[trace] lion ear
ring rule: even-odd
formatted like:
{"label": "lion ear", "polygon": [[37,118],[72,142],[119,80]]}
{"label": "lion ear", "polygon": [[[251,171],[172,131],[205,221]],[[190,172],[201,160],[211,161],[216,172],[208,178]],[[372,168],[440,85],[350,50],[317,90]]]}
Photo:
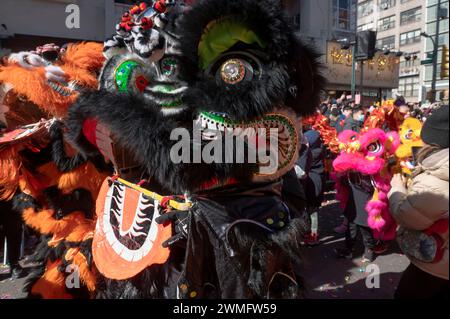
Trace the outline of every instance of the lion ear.
{"label": "lion ear", "polygon": [[289,55],[290,73],[291,86],[287,100],[286,105],[290,107],[302,116],[308,116],[314,113],[316,109],[320,104],[321,95],[325,86],[326,81],[322,74],[323,65],[320,61],[320,56],[315,49],[303,43],[300,39],[296,38],[293,42],[293,48]]}
{"label": "lion ear", "polygon": [[385,145],[386,151],[390,154],[394,154],[399,147],[401,143],[399,134],[397,132],[391,131],[386,134],[387,138]]}

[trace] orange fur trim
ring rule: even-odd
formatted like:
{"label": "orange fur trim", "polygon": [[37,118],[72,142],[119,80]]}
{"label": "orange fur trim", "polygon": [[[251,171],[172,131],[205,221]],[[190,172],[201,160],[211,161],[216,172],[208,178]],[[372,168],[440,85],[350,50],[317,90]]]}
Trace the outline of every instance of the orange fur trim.
{"label": "orange fur trim", "polygon": [[84,219],[86,220],[82,223],[76,226],[65,239],[66,241],[71,242],[77,243],[88,240],[93,238],[96,224],[96,222],[92,220]]}
{"label": "orange fur trim", "polygon": [[14,64],[0,68],[0,82],[8,83],[12,85],[13,89],[16,93],[25,97],[40,107],[44,111],[58,117],[63,117],[67,112],[68,106],[72,104],[76,101],[77,96],[64,97],[52,89],[48,86],[45,74],[46,72],[44,67],[36,68],[29,70]]}
{"label": "orange fur trim", "polygon": [[105,59],[103,52],[103,44],[94,42],[84,42],[82,43],[74,44],[70,44],[67,49],[67,50],[62,59],[65,65],[70,65],[76,68],[89,71],[94,73],[99,71],[103,66]]}
{"label": "orange fur trim", "polygon": [[21,161],[18,152],[18,146],[13,146],[6,149],[0,150],[0,200],[11,200],[15,193],[19,185]]}
{"label": "orange fur trim", "polygon": [[62,174],[58,182],[58,186],[61,191],[65,194],[71,193],[74,189],[83,188],[91,192],[94,199],[98,193],[103,182],[107,176],[106,174],[99,173],[95,167],[92,163],[87,163],[68,173]]}
{"label": "orange fur trim", "polygon": [[65,256],[65,259],[73,264],[77,267],[81,282],[87,287],[90,292],[94,292],[96,287],[97,277],[97,271],[94,265],[90,270],[85,256],[81,253],[79,249],[72,248],[68,250]]}
{"label": "orange fur trim", "polygon": [[31,292],[34,295],[40,295],[44,299],[73,299],[71,295],[66,291],[66,287],[65,276],[58,270],[58,266],[62,264],[62,260],[58,260],[54,262],[48,261],[46,266],[46,270],[44,274],[33,286]]}
{"label": "orange fur trim", "polygon": [[[49,245],[53,245],[55,246],[60,242],[64,240],[71,234],[73,230],[81,224],[85,223],[86,219],[83,212],[74,212],[60,220],[56,220],[52,217],[49,223],[45,225],[51,226],[47,229],[54,235]],[[42,230],[47,230],[46,228]]]}
{"label": "orange fur trim", "polygon": [[50,162],[41,166],[37,169],[38,175],[39,173],[39,178],[42,182],[47,187],[58,185],[59,178],[63,175],[62,174],[58,169],[55,163],[54,162]]}
{"label": "orange fur trim", "polygon": [[[78,97],[78,93],[67,97],[59,94],[48,86],[44,67],[29,69],[24,68],[16,64],[8,64],[0,68],[0,83],[7,83],[12,85],[15,93],[25,97],[30,101],[37,105],[43,111],[57,117],[64,117],[67,113],[68,107],[74,103]],[[67,51],[63,58],[62,63],[57,64],[66,73],[68,82],[75,80],[80,85],[92,88],[97,88],[98,82],[96,73],[100,71],[104,61],[104,57],[102,51],[103,45],[96,43],[82,43],[80,44],[73,44],[69,46]]]}
{"label": "orange fur trim", "polygon": [[[67,238],[79,225],[85,224],[85,227],[79,230],[80,231],[84,230],[87,232],[91,230],[93,221],[87,221],[82,212],[74,212],[60,220],[56,220],[54,217],[54,211],[50,209],[45,209],[37,212],[34,208],[26,208],[22,214],[24,222],[30,227],[45,235],[54,235],[51,244],[52,246]],[[75,232],[73,236],[76,238],[78,232]]]}

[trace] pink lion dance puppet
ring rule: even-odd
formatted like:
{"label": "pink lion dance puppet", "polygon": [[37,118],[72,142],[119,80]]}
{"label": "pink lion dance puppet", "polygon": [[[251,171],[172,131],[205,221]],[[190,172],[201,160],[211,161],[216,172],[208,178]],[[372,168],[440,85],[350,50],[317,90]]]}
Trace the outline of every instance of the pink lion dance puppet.
{"label": "pink lion dance puppet", "polygon": [[335,175],[337,194],[337,198],[340,202],[341,208],[345,209],[349,196],[349,190],[347,186],[342,183],[343,178],[348,178],[348,173],[358,173],[370,178],[371,183],[374,189],[373,197],[368,202],[365,208],[368,214],[368,225],[373,230],[373,234],[376,239],[387,241],[394,240],[396,232],[396,224],[390,213],[387,195],[390,190],[390,183],[392,176],[389,169],[390,159],[394,158],[395,153],[400,144],[400,138],[396,132],[387,132],[377,129],[371,129],[363,133],[358,133],[348,130],[341,133],[338,138],[340,143],[340,154],[333,163]]}

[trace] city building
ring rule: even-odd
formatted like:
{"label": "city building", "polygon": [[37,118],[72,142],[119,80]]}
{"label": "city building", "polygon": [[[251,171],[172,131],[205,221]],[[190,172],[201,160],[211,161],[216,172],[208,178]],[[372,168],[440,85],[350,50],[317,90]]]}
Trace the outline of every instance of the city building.
{"label": "city building", "polygon": [[424,0],[358,0],[358,31],[367,30],[372,30],[377,31],[377,48],[383,50],[389,50],[404,53],[400,59],[399,76],[399,87],[393,90],[392,95],[398,94],[404,96],[408,101],[415,102],[423,101],[423,93],[421,82],[421,61],[424,55],[424,51],[421,34],[425,29],[426,4]]}
{"label": "city building", "polygon": [[[441,72],[443,67],[442,63],[443,59],[443,52],[448,51],[449,45],[449,0],[440,0],[440,10],[438,10],[438,0],[426,0],[426,34],[435,40],[436,33],[437,21],[439,17],[439,35],[437,65],[437,84],[436,82],[437,98],[439,99],[443,96],[447,95],[447,100],[448,98],[449,82],[448,71],[446,75]],[[425,91],[431,91],[432,74],[433,75],[432,65],[426,65],[423,73],[422,82]],[[433,52],[433,41],[429,38],[425,38],[425,42],[423,45],[423,50],[428,54]]]}
{"label": "city building", "polygon": [[[285,0],[286,6],[289,14],[293,19],[299,29],[299,33],[307,43],[314,45],[323,55],[323,61],[326,67],[324,74],[328,81],[327,92],[331,95],[340,96],[344,92],[350,95],[352,74],[352,48],[342,48],[341,43],[346,42],[355,42],[357,27],[359,23],[357,12],[359,12],[363,22],[369,24],[370,19],[374,19],[374,7],[369,5],[359,6],[358,0]],[[362,76],[360,64],[357,65],[357,90],[362,92],[363,101],[369,103],[380,100],[398,86],[398,57],[393,53],[378,52],[373,60],[366,62]],[[365,30],[376,28],[373,26],[366,26]]]}
{"label": "city building", "polygon": [[[14,51],[29,50],[43,44],[52,42],[61,45],[68,42],[85,40],[102,42],[114,33],[115,25],[123,13],[133,1],[95,0],[11,0],[0,0],[0,57]],[[71,21],[71,14],[76,13],[79,8],[79,25],[67,24],[67,20]]]}

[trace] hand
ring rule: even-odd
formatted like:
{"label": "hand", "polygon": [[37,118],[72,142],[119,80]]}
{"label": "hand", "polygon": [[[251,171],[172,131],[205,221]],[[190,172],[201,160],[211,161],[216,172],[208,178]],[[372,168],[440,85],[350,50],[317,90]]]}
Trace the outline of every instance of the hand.
{"label": "hand", "polygon": [[163,247],[166,248],[173,246],[177,243],[182,240],[187,239],[188,235],[188,231],[189,211],[183,211],[173,210],[159,216],[155,221],[159,224],[163,224],[172,223],[174,226],[174,235],[162,244]]}
{"label": "hand", "polygon": [[403,176],[402,174],[395,174],[392,179],[391,182],[392,189],[393,188],[407,189],[406,188],[406,180]]}

